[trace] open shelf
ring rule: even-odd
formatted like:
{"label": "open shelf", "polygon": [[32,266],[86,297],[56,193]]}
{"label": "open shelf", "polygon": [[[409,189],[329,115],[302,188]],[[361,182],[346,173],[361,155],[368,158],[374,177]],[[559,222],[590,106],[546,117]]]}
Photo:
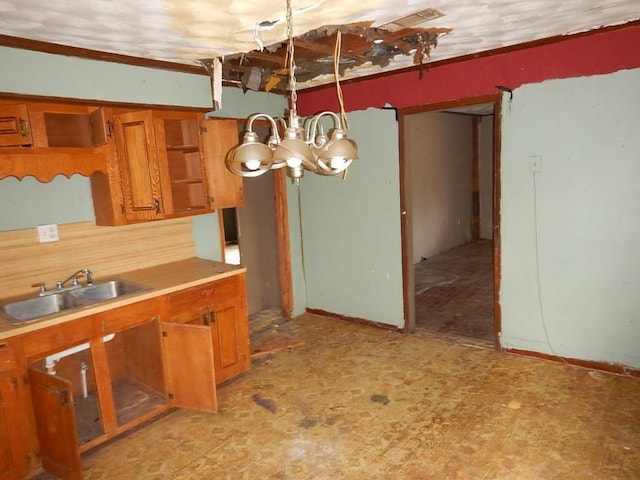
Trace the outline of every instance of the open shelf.
{"label": "open shelf", "polygon": [[177,213],[184,213],[205,210],[207,204],[204,167],[198,141],[198,124],[196,120],[188,119],[170,119],[164,121],[166,148],[172,198],[172,212]]}

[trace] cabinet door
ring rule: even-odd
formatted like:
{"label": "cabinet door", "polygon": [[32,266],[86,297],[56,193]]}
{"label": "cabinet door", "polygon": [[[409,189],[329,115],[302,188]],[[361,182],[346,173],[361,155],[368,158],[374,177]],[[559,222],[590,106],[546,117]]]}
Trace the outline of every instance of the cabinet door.
{"label": "cabinet door", "polygon": [[6,105],[0,106],[0,146],[31,146],[33,142],[30,129],[28,112],[26,104],[17,104],[15,105]]}
{"label": "cabinet door", "polygon": [[36,448],[35,433],[32,429],[32,420],[30,416],[31,405],[26,384],[26,375],[18,360],[19,355],[11,344],[3,341],[0,345],[0,480],[23,478],[32,467],[32,463],[35,458]]}
{"label": "cabinet door", "polygon": [[216,380],[218,384],[232,378],[250,367],[250,350],[248,328],[248,322],[243,304],[237,296],[215,304],[212,308],[210,319],[212,331],[216,372]]}
{"label": "cabinet door", "polygon": [[217,401],[213,351],[209,326],[190,324],[162,323],[166,371],[167,375],[167,388],[169,393],[170,403],[174,406],[212,412],[217,412]]}
{"label": "cabinet door", "polygon": [[71,393],[71,382],[34,368],[29,368],[28,372],[41,458],[44,469],[62,478],[69,479],[81,479],[81,462],[78,444],[78,437],[73,399]]}
{"label": "cabinet door", "polygon": [[244,205],[243,184],[243,178],[232,173],[226,168],[225,160],[229,151],[239,144],[238,121],[234,119],[221,119],[212,118],[203,121],[202,146],[206,166],[211,207],[215,209],[233,207],[239,207]]}
{"label": "cabinet door", "polygon": [[128,221],[147,221],[163,218],[163,213],[158,156],[154,133],[153,120],[151,110],[115,115],[116,140],[125,214]]}
{"label": "cabinet door", "polygon": [[18,379],[14,372],[9,371],[0,373],[0,479],[4,480],[7,479],[19,478],[21,467],[19,464],[22,439],[19,434],[21,426],[20,421],[19,406],[20,402],[18,389],[19,385]]}

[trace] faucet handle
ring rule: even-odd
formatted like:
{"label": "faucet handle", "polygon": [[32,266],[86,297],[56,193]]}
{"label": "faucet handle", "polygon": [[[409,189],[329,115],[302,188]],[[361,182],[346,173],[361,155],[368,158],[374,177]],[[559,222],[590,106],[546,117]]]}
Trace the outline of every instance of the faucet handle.
{"label": "faucet handle", "polygon": [[93,280],[92,275],[93,275],[91,270],[87,268],[83,269],[83,271],[85,275],[87,285],[91,285],[93,284]]}
{"label": "faucet handle", "polygon": [[45,293],[47,291],[46,289],[45,282],[37,282],[39,283],[32,284],[31,287],[38,288],[39,290],[39,292],[37,293],[41,294]]}

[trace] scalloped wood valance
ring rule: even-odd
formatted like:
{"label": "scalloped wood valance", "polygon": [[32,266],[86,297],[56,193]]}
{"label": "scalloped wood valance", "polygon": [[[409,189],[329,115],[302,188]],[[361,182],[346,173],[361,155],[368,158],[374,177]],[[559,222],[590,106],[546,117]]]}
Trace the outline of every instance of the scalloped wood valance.
{"label": "scalloped wood valance", "polygon": [[52,181],[58,175],[63,175],[68,178],[75,174],[90,176],[98,172],[107,173],[107,157],[105,152],[94,148],[1,148],[0,153],[0,180],[11,176],[21,180],[28,176],[33,176],[38,180],[45,183]]}

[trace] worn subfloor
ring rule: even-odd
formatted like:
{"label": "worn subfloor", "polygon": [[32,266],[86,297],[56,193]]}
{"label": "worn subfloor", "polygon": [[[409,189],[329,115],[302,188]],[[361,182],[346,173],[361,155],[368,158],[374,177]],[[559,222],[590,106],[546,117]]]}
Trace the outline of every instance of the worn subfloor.
{"label": "worn subfloor", "polygon": [[181,409],[83,456],[85,479],[270,479],[275,480],[370,479],[546,479],[640,479],[640,380],[514,355],[422,332],[410,335],[308,314],[294,320],[282,320],[264,331],[270,342],[296,338],[304,340],[304,344],[255,358],[252,369],[218,390],[219,412],[214,415]]}
{"label": "worn subfloor", "polygon": [[415,277],[416,291],[415,304],[416,328],[423,331],[465,337],[493,344],[494,335],[493,316],[493,243],[487,239],[459,246],[424,260],[415,265]]}

